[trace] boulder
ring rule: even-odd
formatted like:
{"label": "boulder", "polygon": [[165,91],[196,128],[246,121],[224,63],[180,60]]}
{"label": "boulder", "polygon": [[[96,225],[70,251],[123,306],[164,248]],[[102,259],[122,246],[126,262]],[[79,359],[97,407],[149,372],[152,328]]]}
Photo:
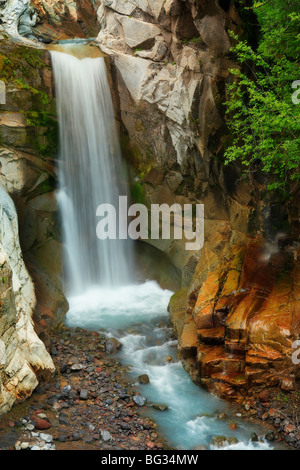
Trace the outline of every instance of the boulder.
{"label": "boulder", "polygon": [[268,390],[263,390],[259,395],[259,399],[261,403],[266,403],[268,402],[270,398],[270,394]]}
{"label": "boulder", "polygon": [[150,382],[149,376],[146,374],[142,374],[144,375],[140,375],[138,378],[139,383],[142,384],[149,384]]}
{"label": "boulder", "polygon": [[122,346],[122,344],[115,338],[108,338],[105,344],[106,350],[109,354],[113,354],[117,352]]}
{"label": "boulder", "polygon": [[128,46],[134,49],[139,47],[147,49],[152,47],[154,45],[156,37],[160,35],[161,31],[158,27],[151,23],[147,23],[133,18],[125,17],[121,17],[119,20],[123,28],[125,41]]}
{"label": "boulder", "polygon": [[35,429],[38,430],[46,430],[51,428],[51,424],[47,421],[43,419],[37,418],[36,417],[34,422],[35,424]]}
{"label": "boulder", "polygon": [[147,402],[147,398],[140,395],[135,395],[133,398],[134,403],[138,406],[141,407],[145,406]]}
{"label": "boulder", "polygon": [[169,409],[167,405],[161,404],[154,404],[152,405],[155,410],[163,412],[168,411],[168,409]]}
{"label": "boulder", "polygon": [[238,443],[238,439],[234,437],[216,436],[212,439],[212,441],[211,445],[218,448],[222,448],[230,446]]}

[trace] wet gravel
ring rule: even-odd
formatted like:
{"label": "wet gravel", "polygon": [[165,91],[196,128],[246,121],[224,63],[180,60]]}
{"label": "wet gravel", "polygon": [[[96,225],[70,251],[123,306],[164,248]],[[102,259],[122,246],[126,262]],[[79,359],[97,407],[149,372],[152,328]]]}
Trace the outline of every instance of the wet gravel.
{"label": "wet gravel", "polygon": [[64,328],[57,336],[52,337],[51,355],[58,371],[50,383],[40,383],[31,398],[22,404],[16,405],[0,422],[0,449],[35,450],[146,450],[166,449],[167,445],[163,437],[159,435],[156,424],[145,415],[146,400],[137,393],[128,375],[128,369],[112,356],[121,345],[117,342],[108,341],[105,335],[76,328],[75,330]]}

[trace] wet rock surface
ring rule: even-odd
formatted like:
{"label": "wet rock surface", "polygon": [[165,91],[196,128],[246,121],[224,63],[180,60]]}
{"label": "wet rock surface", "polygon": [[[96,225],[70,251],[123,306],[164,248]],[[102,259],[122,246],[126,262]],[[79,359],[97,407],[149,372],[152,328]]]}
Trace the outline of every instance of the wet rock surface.
{"label": "wet rock surface", "polygon": [[237,439],[233,437],[217,436],[213,438],[212,443],[213,446],[219,448],[225,447],[239,443]]}
{"label": "wet rock surface", "polygon": [[[293,345],[298,333],[299,314],[296,300],[298,285],[292,281],[299,276],[299,264],[293,264],[284,281],[280,281],[280,274],[283,270],[288,256],[285,251],[277,251],[268,258],[264,240],[252,240],[248,245],[225,243],[222,253],[229,263],[219,264],[220,257],[202,250],[193,285],[189,290],[182,289],[171,300],[169,308],[173,325],[179,340],[179,353],[185,368],[191,375],[195,383],[200,384],[219,397],[239,403],[255,389],[261,390],[261,402],[268,402],[268,392],[262,389],[277,387],[278,391],[291,392],[295,391],[300,367],[291,359],[294,351]],[[207,266],[206,274],[201,274],[202,266]]]}
{"label": "wet rock surface", "polygon": [[140,414],[138,410],[145,410],[145,399],[135,391],[127,376],[127,369],[117,360],[105,352],[107,337],[94,332],[77,329],[72,331],[65,328],[60,334],[52,338],[52,348],[56,353],[53,358],[58,373],[50,383],[41,383],[29,400],[13,408],[0,422],[0,450],[113,450],[146,450],[167,448],[165,442],[159,437],[156,424],[150,419]]}

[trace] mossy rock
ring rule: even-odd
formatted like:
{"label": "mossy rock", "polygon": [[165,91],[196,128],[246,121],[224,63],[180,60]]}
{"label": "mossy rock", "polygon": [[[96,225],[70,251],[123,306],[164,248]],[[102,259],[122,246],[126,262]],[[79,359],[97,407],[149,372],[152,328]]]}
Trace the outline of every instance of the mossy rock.
{"label": "mossy rock", "polygon": [[[7,85],[7,103],[4,109],[9,111],[12,110],[23,114],[26,122],[26,138],[21,141],[9,142],[7,144],[15,148],[20,148],[32,151],[42,157],[53,158],[56,156],[58,147],[58,127],[56,115],[56,105],[55,100],[52,95],[51,81],[46,83],[44,78],[46,70],[51,71],[50,61],[48,52],[43,50],[16,44],[8,38],[0,42],[0,79]],[[47,75],[49,80],[49,71]]]}
{"label": "mossy rock", "polygon": [[212,439],[212,445],[218,448],[222,448],[227,447],[231,445],[238,444],[238,439],[234,437],[216,436]]}
{"label": "mossy rock", "polygon": [[177,336],[178,338],[181,337],[184,325],[184,321],[187,308],[188,287],[187,289],[186,287],[181,289],[171,297],[168,309],[170,313],[170,318]]}

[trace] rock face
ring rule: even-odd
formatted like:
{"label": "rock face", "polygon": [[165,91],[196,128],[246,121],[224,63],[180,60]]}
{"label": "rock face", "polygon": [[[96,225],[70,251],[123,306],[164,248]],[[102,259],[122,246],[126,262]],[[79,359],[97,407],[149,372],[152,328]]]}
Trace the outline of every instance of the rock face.
{"label": "rock face", "polygon": [[16,38],[24,37],[30,40],[38,40],[44,43],[49,43],[56,39],[64,39],[76,37],[80,38],[89,37],[94,37],[97,33],[97,24],[95,10],[97,7],[97,2],[92,2],[88,0],[61,1],[27,0],[5,0],[1,6],[0,15],[1,24],[9,35]]}
{"label": "rock face", "polygon": [[266,195],[264,181],[261,176],[247,183],[240,179],[240,168],[222,165],[222,155],[226,133],[223,103],[226,99],[226,82],[230,79],[229,70],[232,65],[228,56],[230,42],[227,33],[228,29],[240,33],[242,24],[232,2],[200,1],[156,0],[150,3],[142,0],[102,0],[98,14],[101,29],[97,40],[101,48],[111,57],[114,82],[115,100],[124,137],[124,148],[128,150],[139,179],[134,192],[141,202],[167,204],[203,203],[205,207],[205,244],[201,252],[186,252],[182,242],[176,240],[152,241],[153,245],[168,255],[175,267],[181,270],[183,289],[171,300],[170,309],[174,326],[179,338],[179,351],[185,366],[195,381],[222,397],[239,401],[251,388],[269,386],[294,387],[299,377],[299,369],[291,360],[294,340],[299,338],[300,315],[299,308],[299,205],[296,196],[292,203],[287,204]]}
{"label": "rock face", "polygon": [[[134,168],[133,200],[149,204],[205,204],[205,243],[202,251],[185,251],[185,240],[151,240],[152,245],[168,256],[177,272],[181,273],[182,289],[170,302],[170,312],[179,340],[179,352],[185,366],[195,381],[222,397],[238,401],[252,389],[274,385],[286,390],[294,389],[300,379],[300,367],[292,362],[293,342],[299,338],[300,325],[299,294],[299,195],[287,203],[266,194],[264,179],[259,173],[248,182],[242,181],[239,167],[223,165],[223,148],[227,138],[223,104],[226,100],[226,84],[230,79],[229,70],[233,64],[228,53],[230,48],[228,29],[240,34],[242,23],[232,1],[212,0],[100,0],[98,12],[100,31],[96,42],[111,58],[112,89],[120,127],[123,147]],[[18,207],[25,251],[32,274],[36,273],[39,312],[38,319],[45,321],[55,309],[63,313],[65,304],[62,297],[54,307],[49,298],[58,299],[57,295],[49,296],[49,272],[56,295],[59,291],[59,246],[55,231],[54,186],[47,177],[54,174],[52,160],[46,157],[39,159],[29,144],[30,125],[35,124],[34,115],[27,115],[27,119],[16,110],[16,103],[12,104],[0,117],[2,137],[5,143],[1,160],[5,188],[13,195]],[[5,3],[5,8],[17,5],[9,15],[2,15],[4,29],[44,40],[94,34],[91,28],[86,34],[83,25],[88,25],[79,3],[36,1],[20,10],[19,1]],[[49,120],[32,126],[38,131],[37,147],[49,146]],[[22,82],[12,79],[9,96],[28,93]],[[42,80],[50,95],[51,71],[45,66]],[[61,20],[63,25],[57,34],[57,26]],[[8,66],[4,57],[0,64]],[[82,9],[91,8],[84,2]]]}
{"label": "rock face", "polygon": [[[66,0],[61,1],[59,0],[54,1],[42,0],[32,0],[30,5],[37,15],[38,19],[34,27],[30,28],[26,35],[30,35],[42,41],[47,43],[57,39],[96,37],[98,30],[96,12],[98,5],[98,0],[93,1],[87,0],[76,0],[72,1]],[[24,31],[22,32],[19,28],[19,33],[24,35]]]}
{"label": "rock face", "polygon": [[[0,392],[0,413],[6,412],[15,401],[29,396],[37,385],[40,378],[46,378],[55,371],[53,363],[41,339],[47,342],[47,330],[60,324],[68,306],[62,291],[60,280],[61,272],[60,240],[57,219],[57,206],[55,192],[55,171],[53,160],[57,146],[57,139],[55,113],[55,102],[53,98],[50,62],[46,52],[14,44],[8,37],[2,39],[0,45],[0,65],[1,77],[5,84],[6,92],[6,103],[1,105],[0,114],[0,197],[1,217],[0,221],[1,289],[0,319],[1,361]],[[27,268],[33,277],[33,281],[28,273]]]}
{"label": "rock face", "polygon": [[[217,2],[185,2],[156,0],[150,3],[142,1],[103,0],[98,11],[100,30],[97,40],[100,46],[112,58],[112,71],[118,91],[116,98],[117,107],[125,135],[123,142],[129,152],[134,163],[139,181],[136,185],[149,205],[155,203],[182,204],[200,202],[200,198],[214,198],[210,191],[212,162],[211,153],[218,154],[221,146],[219,135],[224,127],[220,102],[220,93],[224,86],[224,81],[229,75],[228,69],[230,63],[226,56],[230,46],[225,28],[237,29],[234,23],[238,18],[233,8],[226,14]],[[185,240],[151,241],[158,249],[167,253],[176,267],[184,272],[185,282],[189,282],[196,264],[198,254],[185,251]]]}
{"label": "rock face", "polygon": [[1,10],[0,14],[1,24],[4,25],[6,31],[13,36],[19,36],[18,29],[18,23],[19,19],[28,9],[30,4],[30,0],[26,0],[22,1],[18,0],[6,0],[1,6]]}
{"label": "rock face", "polygon": [[12,197],[17,208],[19,218],[21,246],[26,264],[34,280],[38,304],[34,314],[37,331],[45,337],[46,330],[60,324],[68,308],[67,302],[63,294],[61,283],[62,273],[61,247],[56,192],[56,178],[55,159],[57,151],[58,137],[55,103],[52,90],[52,73],[48,52],[23,46],[18,46],[7,39],[0,42],[0,70],[6,86],[6,104],[1,106],[0,115],[0,174],[1,184]]}
{"label": "rock face", "polygon": [[0,328],[0,414],[7,412],[16,400],[24,399],[29,396],[38,384],[38,378],[49,376],[55,369],[51,359],[44,346],[34,330],[32,317],[36,302],[34,286],[25,266],[19,243],[17,213],[13,202],[4,189],[0,186],[0,210],[1,216],[0,221],[0,272],[1,276],[0,289],[0,313],[1,317]]}
{"label": "rock face", "polygon": [[[0,45],[0,63],[1,79],[5,82],[6,101],[0,108],[0,270],[0,363],[0,414],[7,412],[15,402],[28,397],[36,387],[40,379],[47,379],[55,370],[52,360],[39,336],[46,340],[47,336],[45,325],[49,328],[58,324],[67,309],[67,303],[62,293],[59,278],[61,272],[60,245],[58,240],[54,169],[52,158],[57,144],[54,100],[52,94],[51,71],[47,54],[43,51],[17,46],[8,37],[2,39]],[[35,280],[35,285],[27,271],[28,266]]]}
{"label": "rock face", "polygon": [[[299,377],[299,368],[292,363],[293,343],[299,336],[300,311],[297,298],[299,290],[299,264],[294,262],[290,252],[278,249],[274,243],[272,255],[263,239],[247,239],[231,229],[229,225],[223,231],[224,241],[229,236],[229,243],[223,245],[219,253],[214,253],[209,242],[201,254],[192,286],[189,290],[183,290],[171,300],[170,309],[174,325],[180,337],[179,347],[181,357],[196,383],[206,385],[209,390],[224,398],[240,401],[249,390],[258,387],[277,386],[286,391],[286,383],[292,384],[290,390],[295,389],[295,384]],[[298,249],[293,254],[299,256]]]}

